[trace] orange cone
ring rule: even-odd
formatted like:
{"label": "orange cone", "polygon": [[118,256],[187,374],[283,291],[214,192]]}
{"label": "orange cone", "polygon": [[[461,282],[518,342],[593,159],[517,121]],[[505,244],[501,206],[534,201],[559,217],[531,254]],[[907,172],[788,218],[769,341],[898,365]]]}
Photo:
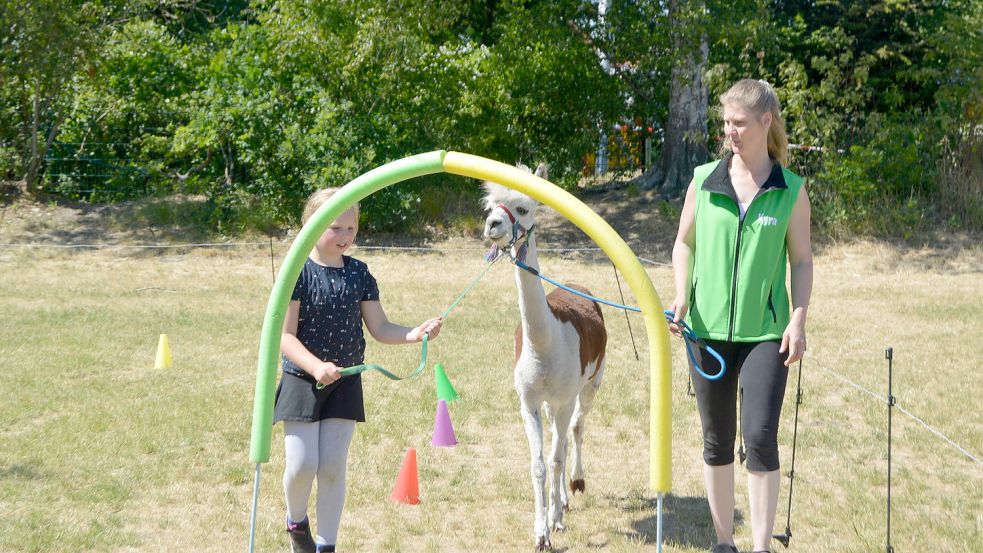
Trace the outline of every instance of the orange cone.
{"label": "orange cone", "polygon": [[416,450],[413,448],[409,448],[406,453],[391,496],[392,501],[413,505],[420,504]]}

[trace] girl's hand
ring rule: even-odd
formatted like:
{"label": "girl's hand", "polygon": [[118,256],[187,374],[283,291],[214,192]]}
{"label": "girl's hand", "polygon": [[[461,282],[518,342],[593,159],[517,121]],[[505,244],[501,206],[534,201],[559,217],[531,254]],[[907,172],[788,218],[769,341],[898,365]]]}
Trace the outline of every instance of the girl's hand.
{"label": "girl's hand", "polygon": [[442,326],[442,318],[439,317],[428,320],[410,331],[407,335],[407,341],[412,342],[418,342],[422,341],[425,334],[429,334],[429,340],[435,339],[439,333]]}
{"label": "girl's hand", "polygon": [[802,358],[806,350],[806,337],[804,324],[793,318],[784,332],[780,348],[779,353],[789,352],[784,364],[788,367]]}
{"label": "girl's hand", "polygon": [[682,326],[678,323],[683,320],[688,310],[688,303],[687,298],[677,296],[670,305],[669,310],[674,312],[675,315],[673,321],[669,323],[669,331],[677,337],[682,337]]}
{"label": "girl's hand", "polygon": [[326,386],[338,380],[341,376],[340,371],[342,369],[333,363],[327,362],[323,362],[317,366],[313,375],[319,384]]}

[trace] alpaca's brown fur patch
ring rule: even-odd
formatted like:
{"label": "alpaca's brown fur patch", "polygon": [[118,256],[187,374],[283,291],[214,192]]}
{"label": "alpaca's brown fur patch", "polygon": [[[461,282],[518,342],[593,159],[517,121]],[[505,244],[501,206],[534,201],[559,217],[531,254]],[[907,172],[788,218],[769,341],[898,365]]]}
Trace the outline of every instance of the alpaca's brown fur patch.
{"label": "alpaca's brown fur patch", "polygon": [[[574,326],[580,338],[580,354],[581,374],[583,375],[589,363],[594,362],[595,366],[594,372],[589,378],[594,377],[599,369],[605,353],[607,335],[600,306],[595,302],[565,290],[558,288],[546,296],[547,302],[553,315],[562,323],[569,322]],[[522,349],[522,327],[521,322],[517,327],[515,334],[515,358],[518,362]],[[590,291],[581,286],[573,284],[566,284],[566,286],[584,293],[590,295]]]}

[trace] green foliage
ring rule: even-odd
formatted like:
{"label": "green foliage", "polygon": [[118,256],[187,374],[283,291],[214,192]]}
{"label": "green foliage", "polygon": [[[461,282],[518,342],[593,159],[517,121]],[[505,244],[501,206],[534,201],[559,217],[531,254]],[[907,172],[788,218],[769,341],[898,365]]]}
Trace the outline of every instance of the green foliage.
{"label": "green foliage", "polygon": [[983,125],[962,123],[947,130],[938,164],[940,174],[939,185],[939,198],[943,213],[948,214],[950,226],[975,231],[983,231]]}
{"label": "green foliage", "polygon": [[825,153],[796,156],[810,182],[815,222],[821,233],[834,236],[858,235],[906,236],[930,224],[937,224],[941,208],[939,177],[947,130],[960,120],[983,121],[981,110],[983,23],[979,0],[944,2],[936,0],[877,0],[857,2],[760,1],[749,0],[718,9],[730,18],[756,13],[744,29],[719,31],[716,44],[729,43],[730,49],[711,47],[711,62],[715,64],[709,76],[713,98],[741,76],[764,78],[775,84],[783,104],[790,142],[823,147]]}
{"label": "green foliage", "polygon": [[[260,197],[278,221],[294,220],[304,198],[316,188],[341,185],[373,166],[415,153],[441,148],[460,149],[507,160],[548,161],[557,180],[572,184],[582,153],[592,146],[594,125],[598,96],[615,96],[615,88],[604,85],[604,76],[591,49],[567,31],[566,22],[575,3],[543,3],[534,9],[510,4],[501,7],[504,13],[478,35],[488,33],[496,39],[491,47],[454,31],[463,25],[472,29],[475,21],[464,22],[456,4],[448,7],[446,18],[431,18],[425,4],[408,3],[404,12],[387,11],[385,3],[366,3],[352,20],[342,3],[271,3],[255,24],[226,26],[215,38],[216,50],[199,80],[207,84],[191,94],[192,118],[175,132],[175,151],[184,154],[205,149],[219,153],[223,174],[202,191],[223,205],[232,202],[232,188]],[[413,217],[421,198],[414,188],[401,187],[381,192],[363,202],[363,225],[368,229],[396,230]],[[586,85],[592,94],[572,94]]]}
{"label": "green foliage", "polygon": [[544,161],[550,164],[552,178],[563,184],[572,185],[580,169],[582,155],[593,149],[598,137],[594,129],[598,121],[610,120],[618,105],[616,85],[603,70],[593,49],[579,36],[571,31],[570,26],[586,27],[585,14],[577,12],[577,3],[561,2],[544,2],[534,9],[515,6],[509,14],[499,20],[500,38],[479,67],[479,74],[486,78],[478,80],[480,106],[484,120],[490,122],[473,150],[502,159],[516,159],[532,164]]}
{"label": "green foliage", "polygon": [[828,154],[821,169],[812,181],[810,192],[814,207],[814,218],[827,235],[840,236],[854,234],[909,237],[926,226],[926,209],[930,207],[938,190],[937,184],[938,174],[933,161],[937,156],[938,136],[928,136],[916,117],[890,119],[874,114],[863,131],[869,135],[841,155]]}
{"label": "green foliage", "polygon": [[[549,163],[551,179],[567,188],[575,186],[585,154],[595,150],[600,129],[627,122],[653,127],[656,149],[668,115],[670,73],[676,59],[664,0],[613,2],[602,20],[595,3],[579,1],[450,0],[441,4],[438,18],[430,2],[367,0],[356,6],[339,0],[313,1],[110,0],[78,2],[0,0],[0,17],[8,28],[0,43],[0,178],[19,181],[35,169],[46,193],[101,203],[175,194],[201,194],[210,206],[209,224],[224,232],[295,223],[304,200],[316,188],[342,185],[367,170],[404,156],[436,149],[456,149],[510,162]],[[890,218],[920,220],[939,201],[937,175],[952,168],[940,165],[952,137],[940,130],[983,122],[983,18],[979,0],[867,0],[860,2],[703,0],[675,5],[686,18],[686,30],[709,36],[711,102],[738,77],[753,76],[774,82],[783,101],[791,142],[823,146],[830,152],[814,170],[817,219],[828,232],[889,232],[897,227]],[[432,224],[473,215],[474,183],[443,177],[385,190],[363,202],[363,229],[398,231],[421,215]],[[711,118],[711,149],[719,129]]]}

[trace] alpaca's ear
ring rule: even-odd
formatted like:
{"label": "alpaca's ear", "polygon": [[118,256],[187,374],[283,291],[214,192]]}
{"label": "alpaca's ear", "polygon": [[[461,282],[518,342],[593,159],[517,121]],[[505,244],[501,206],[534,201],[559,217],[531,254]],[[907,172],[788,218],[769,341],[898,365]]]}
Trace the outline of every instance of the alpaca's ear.
{"label": "alpaca's ear", "polygon": [[534,174],[538,177],[545,179],[548,179],[548,166],[544,163],[540,163],[537,168]]}
{"label": "alpaca's ear", "polygon": [[516,162],[516,168],[517,168],[523,171],[530,173],[532,172],[530,168],[524,164],[520,162]]}

